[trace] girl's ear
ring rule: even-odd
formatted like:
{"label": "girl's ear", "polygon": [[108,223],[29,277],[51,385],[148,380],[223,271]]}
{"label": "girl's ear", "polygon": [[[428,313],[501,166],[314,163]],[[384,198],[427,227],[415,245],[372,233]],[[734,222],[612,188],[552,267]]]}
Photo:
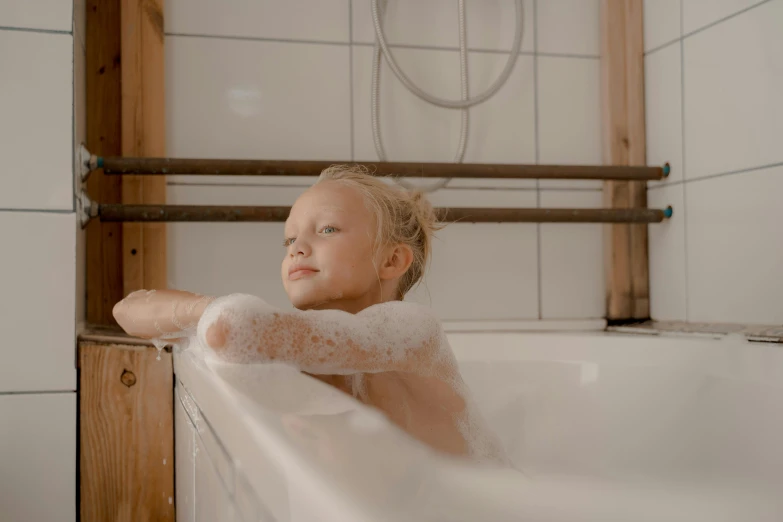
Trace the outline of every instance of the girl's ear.
{"label": "girl's ear", "polygon": [[409,268],[413,261],[413,251],[409,245],[399,244],[389,248],[383,258],[378,271],[379,277],[383,280],[388,280],[401,277]]}

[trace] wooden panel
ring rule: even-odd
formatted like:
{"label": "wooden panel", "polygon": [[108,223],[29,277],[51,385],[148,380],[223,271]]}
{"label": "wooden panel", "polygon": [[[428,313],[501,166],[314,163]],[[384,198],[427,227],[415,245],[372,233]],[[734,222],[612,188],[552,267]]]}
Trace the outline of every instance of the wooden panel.
{"label": "wooden panel", "polygon": [[[630,166],[639,166],[646,165],[646,155],[644,69],[643,0],[625,0],[626,30],[625,34],[626,64],[627,121],[629,145],[628,160]],[[631,318],[636,319],[648,319],[650,314],[649,301],[649,282],[648,227],[644,225],[630,225],[630,257],[632,300]],[[629,198],[631,207],[643,208],[647,207],[647,182],[629,182]]]}
{"label": "wooden panel", "polygon": [[[163,0],[121,0],[122,84],[122,155],[144,157],[148,156],[165,157],[165,117]],[[166,289],[166,245],[165,224],[123,223],[123,285],[125,294],[142,288],[151,289]],[[125,176],[122,180],[122,204],[165,204],[166,181],[164,177],[153,177]]]}
{"label": "wooden panel", "polygon": [[159,361],[155,348],[121,345],[85,343],[79,345],[80,389],[79,397],[80,419],[80,513],[82,522],[99,522],[174,521],[173,380],[171,355],[163,352]]}
{"label": "wooden panel", "polygon": [[[603,0],[601,7],[602,15],[602,95],[604,146],[604,162],[611,165],[644,165],[646,161],[644,108],[643,15],[642,0]],[[647,227],[643,225],[623,225],[606,225],[605,245],[606,291],[606,316],[610,320],[646,319],[649,315],[649,293]],[[625,182],[607,181],[604,186],[606,208],[646,207],[646,184],[642,182]]]}
{"label": "wooden panel", "polygon": [[[89,0],[86,9],[86,146],[95,155],[119,155],[121,151],[121,122],[120,5],[119,0]],[[98,220],[92,220],[86,229],[86,321],[97,324],[113,324],[112,308],[123,296],[122,273],[122,223],[103,223]],[[121,203],[121,181],[119,177],[105,176],[100,170],[92,173],[85,187],[92,200],[104,203]]]}

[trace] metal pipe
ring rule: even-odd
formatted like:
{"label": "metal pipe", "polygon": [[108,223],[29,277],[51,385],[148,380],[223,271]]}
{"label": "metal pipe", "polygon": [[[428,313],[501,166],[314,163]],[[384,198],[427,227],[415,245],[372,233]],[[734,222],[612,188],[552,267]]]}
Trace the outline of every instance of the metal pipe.
{"label": "metal pipe", "polygon": [[[599,166],[491,164],[387,162],[360,162],[375,174],[417,178],[477,178],[514,179],[629,180],[659,180],[669,175],[669,166]],[[246,176],[318,176],[323,169],[341,162],[335,161],[240,160],[234,159],[204,159],[105,157],[91,156],[90,169],[102,168],[106,175],[223,175]]]}
{"label": "metal pipe", "polygon": [[[440,220],[446,222],[493,223],[658,223],[671,216],[671,206],[666,209],[575,209],[515,208],[436,208]],[[106,222],[284,222],[289,215],[290,207],[278,206],[213,206],[191,205],[140,205],[100,204],[92,215]]]}

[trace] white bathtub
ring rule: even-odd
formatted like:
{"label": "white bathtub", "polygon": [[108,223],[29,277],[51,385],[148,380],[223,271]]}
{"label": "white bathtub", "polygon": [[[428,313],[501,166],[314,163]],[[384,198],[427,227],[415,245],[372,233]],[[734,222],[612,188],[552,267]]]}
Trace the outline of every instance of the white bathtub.
{"label": "white bathtub", "polygon": [[[752,343],[732,338],[721,340],[610,334],[449,334],[464,377],[483,411],[521,471],[481,468],[435,454],[386,422],[381,415],[320,382],[281,366],[231,368],[220,377],[187,352],[175,355],[177,521],[451,521],[684,521],[783,522],[783,345]],[[256,371],[252,386],[234,386],[246,371]]]}

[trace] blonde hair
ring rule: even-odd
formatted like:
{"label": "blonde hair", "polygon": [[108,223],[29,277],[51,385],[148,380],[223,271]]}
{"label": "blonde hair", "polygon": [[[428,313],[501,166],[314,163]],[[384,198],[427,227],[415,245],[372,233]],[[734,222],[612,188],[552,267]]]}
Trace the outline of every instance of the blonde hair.
{"label": "blonde hair", "polygon": [[372,175],[367,168],[361,165],[332,165],[321,172],[316,184],[327,181],[335,181],[354,187],[363,194],[367,206],[376,216],[377,228],[375,239],[375,252],[388,245],[401,244],[409,245],[413,253],[413,260],[410,266],[400,279],[397,291],[400,300],[421,280],[431,257],[431,246],[434,232],[443,226],[437,219],[436,213],[425,195],[419,191],[410,191]]}

